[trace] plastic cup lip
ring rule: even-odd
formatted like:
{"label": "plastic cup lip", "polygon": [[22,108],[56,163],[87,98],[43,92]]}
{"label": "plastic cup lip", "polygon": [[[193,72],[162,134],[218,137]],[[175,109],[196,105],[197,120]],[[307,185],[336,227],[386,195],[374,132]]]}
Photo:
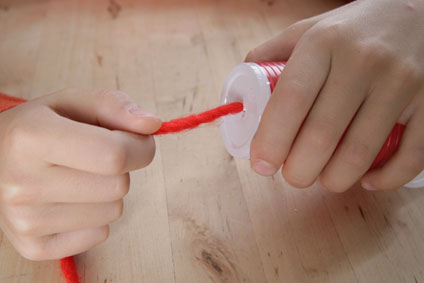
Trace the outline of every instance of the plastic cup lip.
{"label": "plastic cup lip", "polygon": [[269,84],[270,84],[265,72],[262,67],[255,63],[241,63],[233,68],[228,77],[224,85],[221,96],[221,104],[225,104],[233,102],[242,102],[244,106],[244,111],[238,114],[228,116],[222,118],[221,131],[224,144],[228,152],[233,156],[237,158],[249,159],[250,155],[250,144],[259,125],[265,107],[271,95]]}
{"label": "plastic cup lip", "polygon": [[403,186],[410,189],[424,188],[424,170],[423,170],[411,181],[405,185]]}

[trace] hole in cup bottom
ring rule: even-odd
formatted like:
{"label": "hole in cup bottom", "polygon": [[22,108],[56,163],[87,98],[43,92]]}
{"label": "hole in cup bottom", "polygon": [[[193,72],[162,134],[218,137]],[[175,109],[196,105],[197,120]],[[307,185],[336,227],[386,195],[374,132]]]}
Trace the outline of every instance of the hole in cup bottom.
{"label": "hole in cup bottom", "polygon": [[241,119],[245,120],[244,119],[246,118],[247,112],[245,108],[244,108],[242,112],[241,113]]}
{"label": "hole in cup bottom", "polygon": [[246,104],[244,100],[244,96],[238,95],[236,96],[234,96],[233,99],[229,99],[228,103],[230,103],[239,102],[243,104],[243,108],[242,112],[238,113],[237,116],[240,115],[241,120],[244,120],[246,118],[247,112]]}

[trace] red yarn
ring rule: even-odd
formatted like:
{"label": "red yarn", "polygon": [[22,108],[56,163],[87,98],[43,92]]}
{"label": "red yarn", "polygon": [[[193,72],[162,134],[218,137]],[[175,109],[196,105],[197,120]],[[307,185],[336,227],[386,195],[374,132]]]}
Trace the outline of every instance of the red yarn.
{"label": "red yarn", "polygon": [[[221,117],[226,115],[240,113],[243,109],[243,104],[239,102],[235,102],[217,107],[217,108],[198,114],[188,116],[183,118],[172,120],[168,122],[164,122],[161,127],[154,135],[160,135],[172,133],[180,132],[184,130],[196,128],[201,124],[211,122]],[[67,283],[80,283],[79,278],[74,259],[72,256],[61,259],[60,263],[63,276]]]}
{"label": "red yarn", "polygon": [[70,257],[63,258],[60,260],[60,264],[63,276],[65,278],[66,282],[67,283],[80,283],[80,282],[79,278],[74,259],[71,255]]}
{"label": "red yarn", "polygon": [[[243,104],[239,102],[235,102],[229,104],[223,105],[211,110],[201,113],[163,123],[161,127],[154,135],[160,135],[180,132],[186,130],[195,128],[204,123],[212,122],[218,118],[231,114],[235,114],[243,111]],[[396,124],[391,134],[373,164],[372,168],[380,166],[395,152],[399,144],[405,126],[403,125]],[[72,256],[60,259],[60,264],[63,276],[67,283],[80,283],[78,274],[75,263],[74,258]],[[24,102],[25,100],[9,97],[0,93],[0,112]],[[281,71],[280,69],[272,69],[276,66],[265,65],[269,70],[274,72]]]}
{"label": "red yarn", "polygon": [[186,130],[195,128],[204,123],[209,123],[223,116],[231,114],[235,114],[243,111],[243,104],[239,102],[233,102],[235,103],[226,104],[199,114],[196,114],[181,118],[169,121],[170,122],[164,122],[159,130],[152,135],[160,135],[180,132]]}
{"label": "red yarn", "polygon": [[[243,109],[243,104],[238,102],[218,107],[200,114],[188,116],[188,117],[173,120],[168,122],[164,122],[159,130],[154,135],[159,135],[179,132],[188,129],[196,128],[201,124],[211,122],[220,117],[230,114],[235,114],[241,112]],[[80,283],[79,277],[73,256],[60,259],[60,265],[63,277],[64,277],[67,283]],[[0,112],[6,110],[24,102],[24,99],[17,98],[8,96],[0,93]]]}

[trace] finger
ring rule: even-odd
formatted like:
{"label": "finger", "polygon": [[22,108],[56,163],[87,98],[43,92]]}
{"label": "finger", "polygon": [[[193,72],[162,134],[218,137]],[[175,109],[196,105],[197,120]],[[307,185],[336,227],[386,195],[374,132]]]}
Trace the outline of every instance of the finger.
{"label": "finger", "polygon": [[56,204],[44,205],[37,207],[23,207],[14,210],[13,215],[15,216],[12,228],[16,235],[20,235],[26,237],[39,237],[47,235],[86,229],[103,226],[112,223],[122,216],[123,210],[123,200],[113,201],[115,202],[103,203],[77,204]]}
{"label": "finger", "polygon": [[32,260],[51,260],[58,259],[84,252],[97,245],[105,241],[109,235],[109,225],[100,227],[76,231],[62,233],[39,238],[32,238],[22,241],[24,244],[17,246],[18,251],[26,258]]}
{"label": "finger", "polygon": [[[294,143],[287,159],[284,164],[283,173],[285,179],[292,185],[296,187],[307,187],[313,184],[331,157],[341,137],[364,99],[368,83],[367,79],[363,77],[359,64],[350,66],[333,63],[329,76],[325,84],[306,119]],[[340,60],[333,60],[333,62],[343,62]],[[346,77],[345,73],[352,74]]]}
{"label": "finger", "polygon": [[321,20],[335,14],[339,14],[342,10],[347,8],[346,5],[326,12],[297,22],[284,29],[281,33],[260,45],[249,52],[245,59],[245,62],[260,62],[283,61],[287,61],[291,55],[296,45],[304,34],[317,23]]}
{"label": "finger", "polygon": [[86,203],[107,202],[111,202],[122,199],[129,192],[130,182],[130,178],[129,173],[115,176],[105,176],[87,173],[85,172],[59,166],[54,166],[49,168],[49,178],[43,178],[44,185],[41,190],[42,193],[39,196],[39,200],[45,203]]}
{"label": "finger", "polygon": [[414,179],[424,168],[424,131],[422,131],[422,126],[424,123],[424,113],[423,109],[420,109],[414,113],[407,125],[398,150],[388,161],[383,167],[368,172],[362,179],[361,183],[364,188],[370,190],[389,190],[399,188]]}
{"label": "finger", "polygon": [[251,144],[251,163],[256,172],[263,175],[271,175],[275,173],[282,164],[286,157],[301,125],[326,79],[330,68],[330,52],[326,41],[319,37],[317,33],[307,32],[296,47],[283,72],[277,84],[276,88],[267,105],[261,120],[259,127]]}
{"label": "finger", "polygon": [[318,21],[317,17],[296,22],[288,27],[282,32],[276,36],[255,48],[249,52],[244,62],[261,62],[280,61],[284,61],[288,60],[301,36],[311,27]]}
{"label": "finger", "polygon": [[151,134],[157,131],[161,125],[161,120],[150,112],[141,108],[130,96],[123,92],[112,90],[95,90],[67,89],[47,97],[48,104],[60,114],[76,121],[97,125],[113,130],[127,131],[140,134]]}
{"label": "finger", "polygon": [[[322,186],[330,191],[337,192],[342,192],[347,190],[367,172],[391,131],[397,120],[406,106],[411,100],[410,95],[399,95],[399,93],[406,94],[411,93],[411,89],[408,85],[407,80],[400,79],[386,82],[376,87],[374,91],[366,100],[357,114],[341,144],[328,164],[321,175],[319,180]],[[397,76],[388,76],[392,78]]]}
{"label": "finger", "polygon": [[[128,173],[116,176],[104,176],[85,172],[61,166],[50,166],[47,168],[42,168],[39,173],[35,172],[35,179],[23,180],[24,184],[20,187],[16,186],[8,188],[6,198],[9,202],[15,205],[23,205],[31,203],[41,204],[42,203],[86,203],[109,202],[115,201],[123,198],[129,192],[130,178]],[[28,186],[31,186],[31,190],[27,190]]]}
{"label": "finger", "polygon": [[59,165],[71,168],[103,175],[120,175],[127,172],[147,166],[153,159],[155,151],[154,139],[150,136],[132,134],[127,132],[119,131],[111,131],[107,129],[77,122],[61,116],[46,108],[43,108],[36,113],[39,117],[36,121],[25,123],[15,139],[20,141],[15,142],[15,146],[19,146],[20,150],[24,150],[33,155],[38,159],[43,160],[51,164]]}

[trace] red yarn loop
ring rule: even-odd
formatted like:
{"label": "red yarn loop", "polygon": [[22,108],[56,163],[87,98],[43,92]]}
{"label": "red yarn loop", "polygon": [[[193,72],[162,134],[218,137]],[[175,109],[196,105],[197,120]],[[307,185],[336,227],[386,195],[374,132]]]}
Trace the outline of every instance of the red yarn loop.
{"label": "red yarn loop", "polygon": [[161,135],[180,132],[186,130],[195,128],[204,123],[209,123],[221,117],[231,114],[236,114],[243,111],[243,104],[240,102],[235,102],[220,106],[202,113],[198,114],[191,115],[186,117],[173,120],[163,123],[160,129],[152,135]]}

